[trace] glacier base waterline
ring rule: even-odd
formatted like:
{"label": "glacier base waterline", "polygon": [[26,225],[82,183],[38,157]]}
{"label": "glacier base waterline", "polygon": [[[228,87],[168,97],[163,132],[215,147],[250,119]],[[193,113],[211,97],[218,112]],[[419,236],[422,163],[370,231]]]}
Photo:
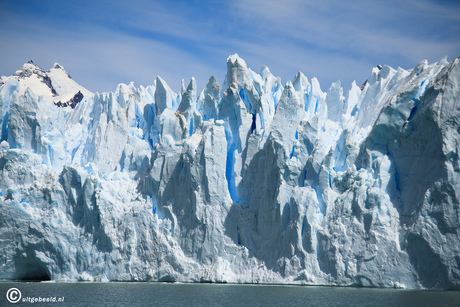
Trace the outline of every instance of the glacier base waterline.
{"label": "glacier base waterline", "polygon": [[227,59],[227,72],[222,87],[213,76],[199,95],[194,78],[176,94],[159,76],[149,87],[120,84],[114,93],[93,94],[74,82],[59,64],[47,72],[28,62],[14,76],[0,78],[0,140],[0,280],[105,281],[155,281],[345,285],[379,287],[460,289],[460,144],[460,59],[429,64],[425,60],[411,70],[397,69],[386,66],[375,68],[362,88],[353,83],[346,93],[337,81],[324,93],[317,79],[299,73],[284,85],[265,67],[255,74],[237,54]]}

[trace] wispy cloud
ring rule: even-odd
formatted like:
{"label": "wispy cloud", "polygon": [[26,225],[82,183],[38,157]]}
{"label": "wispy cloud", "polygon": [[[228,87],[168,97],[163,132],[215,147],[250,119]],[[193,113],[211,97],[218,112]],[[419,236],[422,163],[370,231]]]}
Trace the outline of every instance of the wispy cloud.
{"label": "wispy cloud", "polygon": [[[256,29],[252,32],[257,34],[252,37],[255,45],[264,45],[275,48],[279,56],[289,56],[291,61],[305,63],[304,58],[308,59],[315,75],[324,76],[326,71],[330,74],[326,79],[329,83],[334,79],[332,75],[343,77],[346,81],[363,78],[363,65],[367,65],[367,71],[377,63],[410,68],[426,57],[431,63],[446,55],[452,59],[460,54],[460,41],[455,38],[460,31],[459,12],[460,8],[458,4],[441,5],[431,1],[352,1],[291,1],[279,2],[256,0],[239,0],[233,2],[236,11],[241,12],[240,16],[246,27]],[[353,78],[349,73],[361,72]],[[300,65],[299,70],[305,66]],[[291,50],[296,50],[295,55]],[[310,57],[314,54],[315,58]]]}
{"label": "wispy cloud", "polygon": [[[202,87],[213,72],[214,66],[198,56],[194,56],[179,46],[157,39],[111,29],[105,26],[82,22],[74,22],[75,29],[55,27],[47,23],[39,23],[34,20],[26,22],[14,15],[8,22],[11,30],[3,33],[0,38],[9,44],[0,45],[0,52],[6,58],[14,60],[2,63],[2,74],[11,74],[25,62],[31,59],[46,69],[52,66],[54,62],[59,62],[64,65],[67,71],[80,83],[93,91],[113,91],[118,83],[134,81],[138,85],[151,85],[157,75],[161,75],[175,90],[179,90],[182,77],[187,80],[194,76],[201,81]],[[223,62],[222,68],[226,67]]]}
{"label": "wispy cloud", "polygon": [[428,1],[356,1],[352,3],[344,1],[299,1],[275,2],[256,0],[239,0],[234,2],[236,8],[244,13],[242,16],[251,27],[259,28],[259,33],[271,38],[277,38],[285,41],[290,45],[305,45],[305,49],[318,49],[331,53],[336,52],[351,56],[382,56],[399,54],[404,57],[419,56],[418,52],[411,45],[431,47],[436,44],[438,49],[447,49],[450,53],[454,47],[460,47],[460,41],[453,39],[460,29],[459,14],[452,14],[453,10]]}

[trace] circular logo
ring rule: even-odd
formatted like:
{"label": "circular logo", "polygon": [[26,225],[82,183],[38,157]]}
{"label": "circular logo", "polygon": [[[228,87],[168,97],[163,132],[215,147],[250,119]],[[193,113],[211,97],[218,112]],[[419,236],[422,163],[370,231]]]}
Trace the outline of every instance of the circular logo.
{"label": "circular logo", "polygon": [[20,301],[21,297],[21,293],[19,289],[16,288],[12,288],[7,291],[6,296],[7,300],[12,303],[16,303]]}

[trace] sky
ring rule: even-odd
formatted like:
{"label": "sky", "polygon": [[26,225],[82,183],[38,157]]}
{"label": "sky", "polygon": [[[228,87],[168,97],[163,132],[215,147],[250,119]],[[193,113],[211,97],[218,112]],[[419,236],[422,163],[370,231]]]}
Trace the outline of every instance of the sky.
{"label": "sky", "polygon": [[0,75],[9,76],[30,60],[44,69],[50,69],[56,62],[61,64],[75,81],[94,92],[114,91],[119,83],[134,83],[136,87],[151,85],[159,74],[175,92],[180,92],[182,78],[186,84],[195,76],[200,92],[213,74],[222,85],[226,70],[226,60],[229,55],[238,53],[255,72],[259,72],[262,65],[266,65],[275,76],[279,76],[284,84],[300,70],[309,78],[317,77],[324,92],[335,81],[340,80],[346,91],[354,79],[359,86],[368,78],[373,67],[378,64],[410,69],[426,58],[431,64],[446,56],[449,62],[460,55],[460,1],[404,0],[370,1],[366,0],[346,1],[340,0],[310,1],[293,0],[277,1],[263,0],[199,1],[95,0],[89,1],[35,0],[0,0]]}

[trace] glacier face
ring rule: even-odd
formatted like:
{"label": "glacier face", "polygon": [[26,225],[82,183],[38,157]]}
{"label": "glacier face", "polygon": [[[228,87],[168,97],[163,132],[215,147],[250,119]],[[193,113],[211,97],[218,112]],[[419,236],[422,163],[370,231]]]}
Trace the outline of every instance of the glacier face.
{"label": "glacier face", "polygon": [[[114,93],[93,94],[73,82],[58,63],[51,71],[43,71],[28,63],[12,77],[2,77],[0,92],[1,135],[0,154],[0,279],[39,280],[154,281],[321,284],[391,287],[460,289],[460,143],[460,57],[449,63],[445,59],[430,65],[425,61],[408,71],[387,66],[374,68],[370,77],[360,89],[354,82],[346,93],[337,81],[324,93],[317,79],[309,79],[300,72],[284,86],[265,66],[257,74],[236,54],[227,59],[227,73],[221,88],[214,76],[198,95],[195,79],[176,93],[159,77],[148,87],[120,84]],[[77,89],[83,96],[74,109],[56,105],[57,97],[50,91],[58,83],[61,97],[73,98]]]}

